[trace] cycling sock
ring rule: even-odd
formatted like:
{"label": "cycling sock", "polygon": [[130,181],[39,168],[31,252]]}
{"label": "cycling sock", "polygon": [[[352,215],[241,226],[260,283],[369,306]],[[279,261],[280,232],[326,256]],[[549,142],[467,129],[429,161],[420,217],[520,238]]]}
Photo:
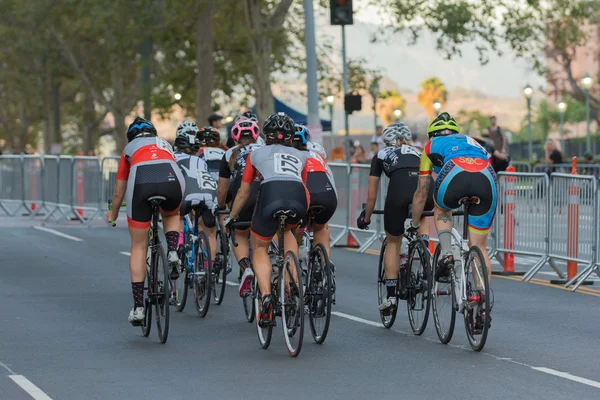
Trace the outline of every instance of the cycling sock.
{"label": "cycling sock", "polygon": [[252,266],[249,258],[247,257],[245,257],[239,260],[239,264],[243,272],[244,270],[245,272],[246,268],[252,268]]}
{"label": "cycling sock", "polygon": [[443,231],[438,232],[438,236],[441,247],[441,254],[444,255],[452,251],[451,246],[452,239],[452,235],[451,230],[441,230]]}
{"label": "cycling sock", "polygon": [[386,285],[388,299],[390,297],[394,297],[396,293],[397,279],[387,279],[386,281]]}
{"label": "cycling sock", "polygon": [[177,246],[179,238],[179,232],[175,231],[170,231],[165,233],[165,237],[166,237],[168,251],[172,251],[177,249]]}
{"label": "cycling sock", "polygon": [[179,236],[177,246],[178,248],[182,245],[184,244],[184,236],[183,232],[179,232]]}
{"label": "cycling sock", "polygon": [[143,295],[144,283],[143,281],[141,282],[133,282],[131,283],[134,303],[134,308],[143,307]]}

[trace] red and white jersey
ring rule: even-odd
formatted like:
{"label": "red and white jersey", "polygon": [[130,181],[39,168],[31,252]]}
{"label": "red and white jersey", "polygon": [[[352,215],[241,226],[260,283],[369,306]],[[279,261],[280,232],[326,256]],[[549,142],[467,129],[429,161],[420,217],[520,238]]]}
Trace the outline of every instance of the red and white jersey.
{"label": "red and white jersey", "polygon": [[142,163],[146,164],[157,163],[167,161],[171,161],[175,162],[174,152],[172,146],[165,140],[159,137],[139,137],[127,144],[121,155],[116,180],[127,180],[129,176],[129,172],[132,166]]}

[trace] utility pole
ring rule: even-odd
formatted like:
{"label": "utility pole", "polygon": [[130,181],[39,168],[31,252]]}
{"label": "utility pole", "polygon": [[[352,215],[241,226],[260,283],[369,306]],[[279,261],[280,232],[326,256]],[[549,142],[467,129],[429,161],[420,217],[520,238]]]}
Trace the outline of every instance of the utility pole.
{"label": "utility pole", "polygon": [[319,102],[319,97],[317,83],[317,62],[314,21],[313,0],[303,0],[304,5],[305,27],[305,42],[307,66],[306,74],[307,84],[308,106],[307,121],[307,125],[312,126],[320,125],[319,110],[318,104]]}

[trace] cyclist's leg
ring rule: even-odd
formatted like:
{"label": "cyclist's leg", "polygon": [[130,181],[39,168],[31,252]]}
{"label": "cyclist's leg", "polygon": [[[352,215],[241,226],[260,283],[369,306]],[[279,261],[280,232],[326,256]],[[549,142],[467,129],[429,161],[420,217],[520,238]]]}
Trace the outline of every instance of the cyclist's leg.
{"label": "cyclist's leg", "polygon": [[314,242],[322,244],[325,248],[329,257],[330,255],[330,234],[327,222],[326,224],[320,224],[315,222],[313,226],[314,238]]}
{"label": "cyclist's leg", "polygon": [[206,234],[209,240],[211,254],[210,255],[211,260],[215,260],[216,248],[216,219],[212,214],[210,210],[206,210],[202,213],[202,217],[199,222],[199,229]]}
{"label": "cyclist's leg", "polygon": [[271,239],[257,236],[256,234],[253,234],[251,239],[253,248],[253,255],[252,264],[259,288],[263,296],[267,295],[271,293],[271,276],[272,268],[271,261],[268,255],[268,249]]}
{"label": "cyclist's leg", "polygon": [[[428,246],[430,238],[429,236],[430,230],[430,217],[422,217],[420,221],[420,227],[418,230],[418,236],[425,241],[426,246]],[[424,209],[424,211],[432,211],[434,208],[433,191],[433,185],[430,185],[428,194]]]}

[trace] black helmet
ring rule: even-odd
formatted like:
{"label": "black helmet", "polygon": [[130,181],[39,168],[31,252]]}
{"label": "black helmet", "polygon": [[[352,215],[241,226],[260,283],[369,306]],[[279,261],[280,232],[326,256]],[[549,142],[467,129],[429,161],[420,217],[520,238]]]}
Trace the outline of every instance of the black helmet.
{"label": "black helmet", "polygon": [[258,123],[258,119],[256,115],[251,111],[247,111],[243,113],[242,116],[249,120],[251,120],[257,123]]}
{"label": "black helmet", "polygon": [[210,146],[215,146],[219,144],[221,139],[219,131],[208,125],[203,127],[198,130],[197,137],[201,145]]}
{"label": "black helmet", "polygon": [[187,131],[190,133],[179,133],[176,138],[174,142],[174,146],[177,151],[183,151],[189,149],[191,153],[197,153],[200,147],[200,142],[197,136],[192,132]]}
{"label": "black helmet", "polygon": [[144,119],[138,116],[137,116],[133,122],[129,126],[127,132],[127,136],[128,142],[130,142],[140,135],[147,136],[157,136],[157,132],[155,128],[151,122]]}
{"label": "black helmet", "polygon": [[263,128],[263,132],[267,140],[267,144],[270,144],[274,142],[282,142],[288,145],[290,145],[295,133],[294,120],[284,113],[280,112],[269,116],[264,123]]}

